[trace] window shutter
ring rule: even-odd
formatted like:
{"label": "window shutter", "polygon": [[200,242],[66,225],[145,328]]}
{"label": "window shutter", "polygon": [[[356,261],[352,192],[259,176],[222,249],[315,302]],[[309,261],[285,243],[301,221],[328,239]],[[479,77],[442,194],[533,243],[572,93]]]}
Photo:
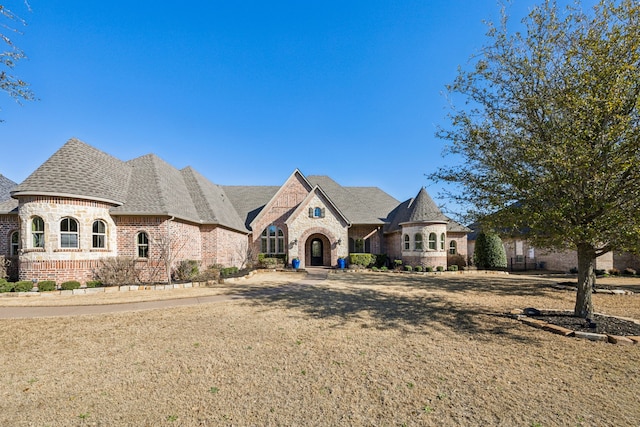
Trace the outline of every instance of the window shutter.
{"label": "window shutter", "polygon": [[309,217],[312,218],[313,218],[313,208],[310,207],[309,210]]}
{"label": "window shutter", "polygon": [[324,218],[325,216],[325,208],[322,208],[321,211],[321,218]]}

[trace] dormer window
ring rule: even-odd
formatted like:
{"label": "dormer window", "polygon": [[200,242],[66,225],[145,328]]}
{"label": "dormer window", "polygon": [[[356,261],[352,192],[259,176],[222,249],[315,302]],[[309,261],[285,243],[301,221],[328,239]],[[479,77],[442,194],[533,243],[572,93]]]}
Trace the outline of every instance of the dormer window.
{"label": "dormer window", "polygon": [[325,208],[317,207],[313,208],[309,208],[309,217],[312,218],[324,218],[325,216]]}

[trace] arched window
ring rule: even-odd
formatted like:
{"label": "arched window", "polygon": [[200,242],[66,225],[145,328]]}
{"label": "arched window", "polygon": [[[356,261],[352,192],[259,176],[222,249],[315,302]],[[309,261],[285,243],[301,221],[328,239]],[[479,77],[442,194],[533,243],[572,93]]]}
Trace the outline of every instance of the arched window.
{"label": "arched window", "polygon": [[278,227],[274,225],[269,225],[263,232],[261,236],[261,252],[267,254],[284,254],[284,234],[282,230]]}
{"label": "arched window", "polygon": [[72,218],[63,218],[60,223],[60,248],[78,248],[78,224],[76,220]]}
{"label": "arched window", "polygon": [[430,233],[429,236],[428,245],[429,250],[436,250],[437,246],[437,237],[436,233]]}
{"label": "arched window", "polygon": [[10,236],[10,256],[15,257],[13,256],[18,256],[19,252],[19,231],[13,231]]}
{"label": "arched window", "polygon": [[100,220],[96,220],[93,224],[92,229],[92,247],[95,248],[102,249],[106,248],[106,226],[104,222]]}
{"label": "arched window", "polygon": [[44,248],[45,242],[44,235],[44,220],[40,217],[36,216],[31,219],[32,243],[32,248]]}
{"label": "arched window", "polygon": [[354,253],[355,251],[355,240],[351,237],[348,239],[349,243],[349,251],[350,253]]}
{"label": "arched window", "polygon": [[443,233],[441,234],[440,243],[440,250],[444,251],[445,249],[445,240],[446,238],[445,233]]}
{"label": "arched window", "polygon": [[457,252],[457,244],[455,240],[451,240],[449,246],[449,254],[455,255]]}
{"label": "arched window", "polygon": [[414,249],[417,251],[422,251],[423,249],[423,238],[422,234],[418,233],[416,233],[414,237]]}
{"label": "arched window", "polygon": [[139,232],[136,239],[137,245],[137,254],[139,258],[148,258],[149,252],[149,243],[148,236],[146,232]]}
{"label": "arched window", "polygon": [[405,234],[404,237],[404,250],[410,250],[410,238],[409,236]]}

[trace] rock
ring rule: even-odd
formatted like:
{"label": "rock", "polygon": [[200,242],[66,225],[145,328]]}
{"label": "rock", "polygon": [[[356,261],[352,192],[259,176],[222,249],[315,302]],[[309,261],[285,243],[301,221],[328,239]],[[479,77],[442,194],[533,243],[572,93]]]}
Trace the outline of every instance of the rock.
{"label": "rock", "polygon": [[592,333],[588,332],[576,331],[574,333],[574,337],[588,339],[592,341],[600,341],[607,342],[608,340],[608,336],[603,334]]}
{"label": "rock", "polygon": [[610,343],[624,345],[631,345],[635,342],[630,339],[624,336],[608,335],[608,340]]}
{"label": "rock", "polygon": [[541,311],[537,309],[528,307],[530,308],[526,308],[523,310],[523,314],[530,316],[538,316],[542,315]]}

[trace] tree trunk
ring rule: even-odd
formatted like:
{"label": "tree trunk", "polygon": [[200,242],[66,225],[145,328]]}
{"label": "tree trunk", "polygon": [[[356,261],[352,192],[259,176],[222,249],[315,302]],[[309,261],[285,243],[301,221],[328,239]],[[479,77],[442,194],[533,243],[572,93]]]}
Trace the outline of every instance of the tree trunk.
{"label": "tree trunk", "polygon": [[578,260],[578,279],[576,303],[574,310],[574,315],[580,317],[588,319],[592,319],[594,310],[592,300],[592,291],[595,284],[595,274],[596,252],[594,246],[586,244],[579,244],[577,248]]}

